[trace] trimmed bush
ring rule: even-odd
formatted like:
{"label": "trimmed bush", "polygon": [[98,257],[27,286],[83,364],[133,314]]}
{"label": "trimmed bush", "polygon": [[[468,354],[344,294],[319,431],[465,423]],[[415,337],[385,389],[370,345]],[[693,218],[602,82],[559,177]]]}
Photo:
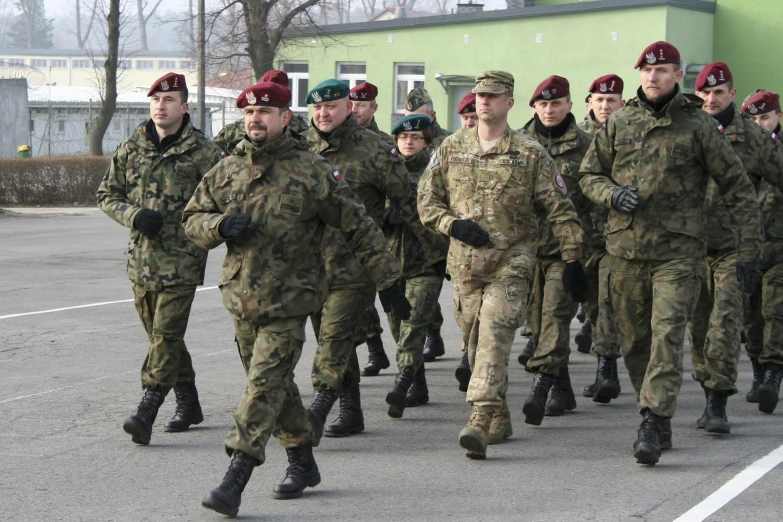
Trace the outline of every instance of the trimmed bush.
{"label": "trimmed bush", "polygon": [[62,206],[81,205],[95,205],[97,189],[111,161],[111,157],[70,156],[21,159],[0,159],[0,204],[25,206],[30,205],[58,205]]}

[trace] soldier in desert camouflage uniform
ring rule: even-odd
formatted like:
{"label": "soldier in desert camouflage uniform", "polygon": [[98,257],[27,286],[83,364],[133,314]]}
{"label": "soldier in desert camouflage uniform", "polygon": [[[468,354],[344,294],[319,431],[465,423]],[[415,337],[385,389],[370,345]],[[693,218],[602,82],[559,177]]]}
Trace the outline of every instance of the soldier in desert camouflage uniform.
{"label": "soldier in desert camouflage uniform", "polygon": [[638,407],[643,416],[633,454],[639,463],[653,465],[659,461],[661,449],[671,446],[670,418],[675,414],[677,397],[682,381],[682,351],[687,322],[695,308],[701,283],[705,228],[704,202],[708,178],[715,181],[731,216],[737,236],[737,276],[744,288],[749,289],[759,277],[757,260],[761,231],[754,190],[730,144],[711,117],[681,95],[677,85],[683,74],[678,50],[667,42],[656,42],[645,49],[635,66],[641,69],[642,84],[635,98],[608,120],[604,129],[594,139],[580,169],[580,184],[585,194],[595,203],[611,209],[607,224],[607,250],[610,255],[610,282],[609,295],[619,331],[624,360],[634,387],[639,396]]}
{"label": "soldier in desert camouflage uniform", "polygon": [[[305,488],[319,484],[320,474],[313,456],[311,425],[293,377],[304,344],[306,317],[320,309],[326,293],[326,275],[321,245],[327,224],[339,230],[349,251],[356,256],[382,294],[389,288],[398,287],[399,263],[389,254],[380,230],[367,215],[361,202],[330,164],[307,150],[307,146],[284,130],[291,118],[289,89],[273,82],[261,82],[241,92],[236,105],[244,110],[247,136],[238,146],[237,152],[207,174],[184,211],[186,234],[204,249],[213,249],[225,242],[227,250],[219,283],[225,305],[233,318],[247,374],[247,385],[225,443],[225,451],[233,458],[221,485],[204,497],[203,506],[233,517],[237,514],[243,490],[254,468],[265,461],[265,447],[271,434],[286,449],[289,463],[285,479],[273,489],[275,498],[288,499],[300,496]],[[409,308],[402,297],[402,314]]]}
{"label": "soldier in desert camouflage uniform", "polygon": [[203,421],[191,358],[183,341],[196,286],[203,283],[207,253],[187,238],[181,226],[182,212],[204,173],[221,160],[220,150],[200,131],[194,128],[187,112],[187,88],[183,74],[168,73],[156,81],[149,90],[151,119],[136,128],[132,136],[119,145],[97,193],[98,206],[111,218],[131,230],[127,256],[127,273],[133,287],[136,308],[150,341],[148,352],[141,369],[141,382],[144,394],[136,412],[125,420],[123,427],[136,444],[149,444],[154,420],[168,392],[174,388],[177,399],[177,413],[166,425],[166,431],[183,431]]}
{"label": "soldier in desert camouflage uniform", "polygon": [[556,166],[543,147],[528,137],[509,128],[506,117],[513,104],[513,75],[502,71],[487,71],[477,77],[475,89],[479,119],[479,126],[448,137],[434,154],[419,184],[419,214],[426,227],[451,237],[447,271],[452,276],[456,319],[468,349],[472,373],[466,399],[473,409],[468,425],[460,432],[459,441],[468,458],[485,459],[487,444],[498,444],[512,434],[510,415],[506,399],[508,384],[507,370],[509,354],[516,330],[523,323],[538,236],[533,211],[534,203],[542,204],[547,211],[553,232],[559,239],[563,259],[569,261],[564,272],[564,284],[569,292],[584,284],[583,272],[576,261],[580,258],[583,236],[580,224]]}

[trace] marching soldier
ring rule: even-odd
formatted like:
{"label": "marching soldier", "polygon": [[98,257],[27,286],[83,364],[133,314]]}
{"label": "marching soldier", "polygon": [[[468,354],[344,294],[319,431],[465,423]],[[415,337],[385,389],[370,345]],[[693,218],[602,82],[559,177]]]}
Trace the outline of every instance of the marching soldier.
{"label": "marching soldier", "polygon": [[686,324],[695,306],[701,284],[705,229],[705,193],[709,177],[715,180],[736,230],[737,276],[742,287],[749,290],[760,277],[757,260],[761,231],[754,190],[728,140],[721,132],[716,121],[680,93],[678,83],[683,76],[678,49],[665,41],[648,45],[637,62],[642,84],[635,97],[606,122],[605,127],[594,139],[580,169],[580,186],[593,203],[609,208],[606,243],[610,259],[610,297],[625,363],[638,396],[638,409],[643,416],[633,454],[640,464],[653,465],[659,461],[661,450],[671,446],[671,424],[682,379],[682,353]]}
{"label": "marching soldier", "polygon": [[512,434],[511,420],[506,398],[508,384],[507,369],[509,354],[516,330],[524,321],[537,239],[533,204],[544,205],[567,267],[562,274],[567,292],[584,284],[578,263],[583,236],[580,224],[556,166],[543,147],[528,137],[509,128],[507,118],[513,104],[513,75],[502,71],[487,71],[478,76],[473,91],[477,96],[478,126],[447,138],[434,154],[419,184],[419,213],[425,227],[451,237],[447,269],[453,280],[456,319],[468,349],[472,373],[466,399],[473,409],[468,425],[460,432],[459,442],[470,459],[485,459],[487,444],[499,443]]}
{"label": "marching soldier", "polygon": [[110,217],[131,230],[127,255],[127,274],[133,286],[135,306],[149,339],[149,348],[141,370],[141,382],[144,394],[136,412],[125,420],[123,428],[137,444],[146,445],[150,443],[153,423],[168,392],[174,388],[177,404],[176,414],[166,425],[166,431],[179,432],[204,421],[195,384],[195,372],[184,339],[196,287],[203,284],[207,252],[187,238],[181,225],[182,212],[204,174],[221,160],[221,152],[204,134],[193,126],[188,111],[188,94],[185,75],[168,73],[155,81],[149,91],[151,117],[117,148],[110,166],[97,191],[98,206]]}

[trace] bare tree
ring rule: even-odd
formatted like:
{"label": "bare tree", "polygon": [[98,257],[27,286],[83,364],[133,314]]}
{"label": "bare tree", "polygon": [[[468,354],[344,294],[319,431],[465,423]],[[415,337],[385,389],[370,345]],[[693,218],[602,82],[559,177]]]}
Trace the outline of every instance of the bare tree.
{"label": "bare tree", "polygon": [[365,14],[367,19],[369,19],[377,13],[377,12],[385,7],[382,0],[379,5],[379,0],[361,0],[362,8]]}
{"label": "bare tree", "polygon": [[75,0],[76,20],[76,30],[77,44],[79,49],[84,49],[89,39],[96,13],[98,0],[93,0],[92,6],[89,10],[90,12],[88,24],[83,34],[82,29],[81,6],[82,0]]}
{"label": "bare tree", "polygon": [[90,129],[88,148],[90,154],[96,156],[104,155],[102,146],[103,138],[116,110],[120,31],[120,23],[121,11],[120,0],[109,0],[109,11],[106,17],[107,23],[107,52],[104,64],[105,77],[101,99],[101,105],[98,116]]}
{"label": "bare tree", "polygon": [[140,46],[140,50],[148,50],[146,27],[149,21],[152,17],[157,9],[163,0],[158,0],[146,15],[144,10],[148,7],[149,3],[144,0],[136,0]]}

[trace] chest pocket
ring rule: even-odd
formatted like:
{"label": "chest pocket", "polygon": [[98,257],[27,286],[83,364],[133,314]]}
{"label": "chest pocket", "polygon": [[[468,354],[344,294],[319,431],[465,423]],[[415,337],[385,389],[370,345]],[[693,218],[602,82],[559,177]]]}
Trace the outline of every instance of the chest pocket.
{"label": "chest pocket", "polygon": [[127,158],[125,170],[126,189],[129,194],[134,188],[138,188],[143,185],[142,176],[142,170],[143,156],[138,153],[134,153]]}
{"label": "chest pocket", "polygon": [[669,162],[676,167],[683,166],[689,162],[692,156],[692,145],[690,141],[680,139],[676,139],[668,144]]}
{"label": "chest pocket", "polygon": [[509,216],[514,220],[529,216],[532,211],[533,177],[534,173],[526,158],[522,157],[511,164],[501,164],[498,168],[499,178],[493,192],[493,197],[510,212]]}

